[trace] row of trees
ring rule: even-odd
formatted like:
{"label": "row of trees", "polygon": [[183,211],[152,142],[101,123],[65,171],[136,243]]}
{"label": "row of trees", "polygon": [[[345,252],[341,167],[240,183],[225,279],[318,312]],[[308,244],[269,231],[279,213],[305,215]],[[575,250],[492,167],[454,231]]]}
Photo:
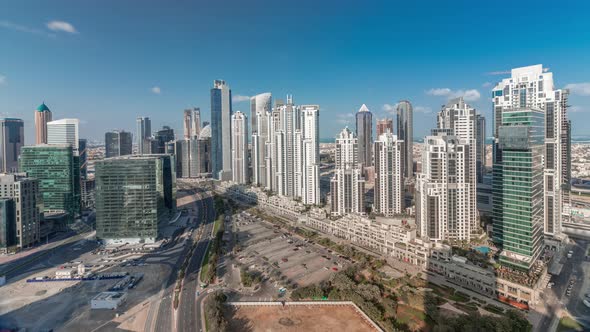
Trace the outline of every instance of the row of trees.
{"label": "row of trees", "polygon": [[207,320],[207,331],[218,332],[227,331],[228,327],[228,323],[223,313],[223,307],[226,300],[226,296],[221,291],[217,291],[209,296],[205,302],[205,313]]}

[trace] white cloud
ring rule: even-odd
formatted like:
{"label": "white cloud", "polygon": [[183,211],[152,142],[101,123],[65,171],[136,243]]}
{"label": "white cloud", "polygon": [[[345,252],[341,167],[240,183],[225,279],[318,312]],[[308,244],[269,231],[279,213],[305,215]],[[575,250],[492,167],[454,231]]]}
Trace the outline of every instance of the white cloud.
{"label": "white cloud", "polygon": [[58,21],[54,20],[47,23],[47,28],[53,31],[60,32],[58,31],[65,32],[75,34],[79,32],[74,28],[74,26],[73,25],[67,22],[63,21]]}
{"label": "white cloud", "polygon": [[20,32],[23,32],[32,34],[43,35],[51,37],[54,37],[55,35],[42,30],[25,26],[2,20],[1,22],[0,20],[0,28],[2,28]]}
{"label": "white cloud", "polygon": [[350,112],[352,113],[337,114],[337,120],[336,120],[338,123],[346,125],[346,124],[350,124],[351,122],[354,118],[354,113]]}
{"label": "white cloud", "polygon": [[428,114],[432,112],[432,109],[430,107],[424,106],[416,106],[413,108],[414,112],[416,112]]}
{"label": "white cloud", "polygon": [[488,82],[486,82],[482,84],[482,87],[487,88],[492,86],[492,83]]}
{"label": "white cloud", "polygon": [[568,112],[573,113],[578,113],[587,111],[585,109],[585,108],[575,105],[577,106],[571,106],[568,108]]}
{"label": "white cloud", "polygon": [[479,100],[481,96],[478,90],[474,89],[463,90],[463,89],[456,90],[452,90],[448,88],[434,88],[425,92],[429,95],[438,96],[443,96],[448,98],[446,99],[450,99],[459,97],[463,97],[465,101],[469,102]]}
{"label": "white cloud", "polygon": [[233,95],[232,97],[232,101],[236,103],[240,102],[249,101],[250,99],[250,97],[249,96],[239,95]]}
{"label": "white cloud", "polygon": [[382,106],[382,110],[389,113],[394,112],[396,108],[397,104],[385,104]]}
{"label": "white cloud", "polygon": [[564,88],[569,89],[572,94],[580,95],[585,96],[590,96],[590,82],[585,82],[581,83],[575,83],[567,84]]}
{"label": "white cloud", "polygon": [[161,94],[161,88],[157,86],[155,86],[151,88],[150,91],[155,94]]}
{"label": "white cloud", "polygon": [[0,85],[6,84],[6,76],[0,75]]}

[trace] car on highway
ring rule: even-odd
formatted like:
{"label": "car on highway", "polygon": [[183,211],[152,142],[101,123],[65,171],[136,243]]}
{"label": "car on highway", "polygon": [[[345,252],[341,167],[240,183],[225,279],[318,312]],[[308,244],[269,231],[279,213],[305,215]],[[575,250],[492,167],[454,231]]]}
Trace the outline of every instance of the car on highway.
{"label": "car on highway", "polygon": [[583,302],[584,305],[590,308],[590,302],[588,300],[584,299]]}

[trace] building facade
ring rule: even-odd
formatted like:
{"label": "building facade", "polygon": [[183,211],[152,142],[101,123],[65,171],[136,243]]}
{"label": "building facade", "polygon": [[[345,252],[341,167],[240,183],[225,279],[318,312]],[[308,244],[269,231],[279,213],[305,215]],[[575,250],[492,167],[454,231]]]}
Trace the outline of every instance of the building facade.
{"label": "building facade", "polygon": [[568,153],[571,136],[569,122],[567,118],[567,102],[569,92],[565,89],[555,89],[553,79],[553,74],[539,64],[531,66],[512,69],[510,78],[504,79],[493,88],[492,95],[494,110],[494,137],[499,138],[499,129],[503,124],[503,113],[518,109],[528,109],[541,111],[544,115],[544,138],[545,150],[544,173],[543,179],[544,183],[544,220],[543,227],[545,236],[549,238],[562,238],[562,223],[570,220],[570,186],[569,182],[571,158]]}
{"label": "building facade", "polygon": [[214,86],[211,90],[211,142],[212,146],[211,155],[213,177],[222,180],[227,180],[231,178],[231,116],[232,112],[231,91],[228,85],[223,80],[214,80]]}
{"label": "building facade", "polygon": [[184,112],[183,124],[184,130],[184,139],[195,139],[199,136],[201,128],[201,123],[200,108],[193,108],[191,109],[185,109]]}
{"label": "building facade", "polygon": [[469,211],[467,217],[471,223],[470,230],[474,231],[478,230],[476,194],[478,167],[478,156],[486,151],[481,151],[481,141],[478,145],[478,120],[482,118],[477,114],[476,110],[463,101],[463,97],[452,99],[437,114],[437,121],[438,131],[446,132],[455,136],[459,143],[468,146],[469,150],[465,155],[467,159],[464,161],[468,171],[465,175],[465,182],[469,183],[469,198],[465,203],[469,205]]}
{"label": "building facade", "polygon": [[377,120],[376,131],[376,137],[378,137],[385,133],[389,131],[389,132],[393,133],[394,132],[393,123],[393,119],[386,118],[384,119]]}
{"label": "building facade", "polygon": [[372,123],[372,114],[366,106],[364,103],[356,114],[356,135],[358,139],[358,160],[360,164],[361,162],[363,168],[367,167],[372,165],[372,148],[373,138],[372,134],[373,130]]}
{"label": "building facade", "polygon": [[136,120],[136,136],[137,150],[137,154],[141,154],[148,153],[151,148],[149,145],[149,140],[152,134],[151,131],[151,121],[149,117],[138,117]]}
{"label": "building facade", "polygon": [[36,140],[36,144],[47,144],[47,123],[52,121],[52,114],[48,107],[43,102],[35,111],[35,126]]}
{"label": "building facade", "polygon": [[21,119],[11,118],[0,119],[0,172],[10,173],[18,171],[18,158],[21,148],[24,144],[24,124]]}
{"label": "building facade", "polygon": [[72,221],[75,216],[80,213],[80,176],[79,161],[75,158],[71,146],[69,145],[47,145],[25,146],[21,149],[21,154],[19,162],[19,171],[27,173],[28,176],[39,180],[39,187],[42,194],[43,210],[46,213],[68,213],[68,221]]}
{"label": "building facade", "polygon": [[97,161],[96,166],[96,225],[97,237],[107,243],[153,243],[159,238],[159,223],[170,218],[176,210],[176,177],[174,167],[174,157],[169,155],[144,155],[142,156],[127,156],[111,158]]}
{"label": "building facade", "polygon": [[117,130],[105,133],[105,157],[108,158],[121,156],[128,155],[132,154],[132,134],[123,130],[120,131]]}
{"label": "building facade", "polygon": [[[319,152],[319,105],[301,105],[301,128],[300,132],[301,142],[301,159],[298,166],[297,161],[295,165],[301,169],[301,177],[302,183],[300,196],[304,204],[313,205],[320,205],[319,166],[320,161]],[[297,154],[297,148],[295,152]]]}
{"label": "building facade", "polygon": [[359,161],[359,145],[357,137],[347,128],[344,128],[336,138],[335,165],[335,173],[331,180],[331,214],[334,216],[342,216],[350,213],[361,214],[365,215],[365,201],[364,197],[365,191],[365,181],[362,175],[362,165]]}
{"label": "building facade", "polygon": [[501,112],[502,120],[501,124],[498,128],[494,154],[495,158],[493,168],[493,240],[502,250],[500,256],[500,263],[513,268],[528,270],[535,262],[542,252],[543,246],[543,212],[544,208],[543,199],[544,192],[543,173],[544,145],[544,115],[542,110],[519,108],[511,110],[505,109]]}
{"label": "building facade", "polygon": [[396,105],[397,126],[396,131],[398,139],[404,142],[402,148],[401,154],[402,162],[402,173],[406,182],[413,178],[413,108],[410,102],[406,100],[402,100]]}
{"label": "building facade", "polygon": [[448,240],[453,241],[470,241],[472,231],[471,208],[474,204],[472,194],[472,185],[470,175],[469,154],[471,145],[463,143],[455,136],[440,131],[437,136],[426,136],[424,143],[424,148],[422,154],[422,169],[417,178],[415,191],[416,201],[416,221],[418,236],[436,242]]}
{"label": "building facade", "polygon": [[272,97],[271,93],[262,93],[250,98],[250,117],[252,137],[251,144],[252,176],[252,183],[257,186],[266,187],[267,185],[266,174],[266,143],[268,139],[268,119],[272,110]]}
{"label": "building facade", "polygon": [[[28,248],[40,242],[40,225],[43,207],[43,203],[40,189],[39,180],[27,177],[22,174],[0,174],[0,198],[3,200],[11,200],[12,202],[5,201],[2,210],[3,215],[1,219],[7,218],[6,221],[11,225],[3,230],[0,224],[0,232],[7,232],[14,235],[14,244],[20,249]],[[4,223],[5,220],[1,220],[0,223]]]}
{"label": "building facade", "polygon": [[232,181],[241,184],[249,183],[248,151],[248,126],[247,117],[244,113],[237,111],[232,116]]}
{"label": "building facade", "polygon": [[392,132],[387,131],[386,133],[380,135],[377,139],[374,144],[375,178],[373,211],[378,214],[389,217],[402,213],[404,208],[403,201],[403,186],[402,161],[403,141],[399,140]]}
{"label": "building facade", "polygon": [[76,154],[78,153],[79,143],[79,119],[61,119],[58,120],[47,122],[47,144],[54,145],[60,145],[69,144]]}

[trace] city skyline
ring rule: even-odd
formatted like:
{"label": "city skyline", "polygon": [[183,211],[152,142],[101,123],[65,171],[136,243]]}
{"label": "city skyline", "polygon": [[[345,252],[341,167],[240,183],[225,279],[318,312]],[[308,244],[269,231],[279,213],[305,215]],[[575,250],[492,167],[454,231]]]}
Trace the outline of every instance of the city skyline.
{"label": "city skyline", "polygon": [[[556,88],[570,88],[570,117],[574,123],[587,121],[590,116],[589,79],[590,69],[581,62],[589,48],[586,37],[588,21],[574,17],[585,10],[579,7],[570,19],[558,17],[550,29],[532,29],[526,41],[506,41],[501,50],[489,46],[490,36],[506,35],[519,10],[494,17],[494,27],[478,26],[471,30],[441,23],[447,17],[455,15],[486,19],[485,8],[433,5],[419,8],[407,3],[399,8],[384,4],[362,8],[321,6],[310,12],[311,3],[303,3],[283,9],[274,4],[249,8],[237,2],[220,16],[218,4],[186,4],[166,8],[169,17],[164,17],[156,6],[147,5],[138,11],[130,5],[118,4],[120,13],[113,17],[107,6],[67,5],[67,1],[58,1],[51,4],[33,1],[38,9],[33,13],[24,10],[32,3],[3,5],[0,21],[0,37],[13,47],[5,50],[0,68],[0,111],[4,116],[22,118],[25,122],[25,144],[34,142],[34,120],[32,111],[44,100],[57,118],[80,118],[80,130],[87,139],[100,140],[106,131],[114,129],[107,121],[117,119],[117,128],[133,132],[135,117],[142,115],[151,117],[157,126],[167,125],[182,133],[182,118],[169,115],[191,107],[201,107],[203,120],[210,120],[209,93],[211,80],[225,79],[234,91],[233,109],[248,113],[248,97],[267,91],[280,98],[292,93],[297,104],[320,104],[326,116],[335,120],[322,123],[320,139],[334,138],[343,125],[354,126],[353,115],[363,103],[374,113],[375,120],[391,115],[398,100],[409,99],[415,107],[415,138],[426,136],[435,123],[434,112],[449,99],[460,95],[487,118],[491,119],[491,89],[510,68],[542,63],[559,73]],[[407,13],[391,24],[386,20],[374,19],[373,10],[385,13],[400,9]],[[270,24],[276,20],[285,21],[309,13],[310,26]],[[272,30],[259,25],[245,26],[248,14],[267,19]],[[458,53],[452,45],[458,32],[471,46]],[[525,3],[516,5],[526,7],[531,17],[543,12],[543,8]],[[358,19],[365,27],[357,31],[343,23],[351,18]],[[44,57],[21,57],[23,53],[34,54],[40,47],[44,50]],[[538,39],[554,47],[539,52]],[[573,136],[584,134],[584,128],[573,125]],[[325,45],[320,51],[308,56],[305,50]],[[288,40],[285,47],[274,47],[274,40]],[[48,26],[53,20],[68,24]],[[397,45],[404,45],[404,52],[396,52]],[[238,58],[232,50],[245,50]],[[225,66],[209,66],[216,60]],[[47,84],[40,76],[51,80],[56,84]],[[101,25],[107,15],[110,25]],[[95,19],[82,19],[91,13]],[[420,29],[402,29],[409,25]],[[372,38],[363,38],[369,31]],[[196,56],[194,50],[203,48]],[[261,47],[247,47],[252,43]],[[154,44],[162,45],[155,51]]]}

